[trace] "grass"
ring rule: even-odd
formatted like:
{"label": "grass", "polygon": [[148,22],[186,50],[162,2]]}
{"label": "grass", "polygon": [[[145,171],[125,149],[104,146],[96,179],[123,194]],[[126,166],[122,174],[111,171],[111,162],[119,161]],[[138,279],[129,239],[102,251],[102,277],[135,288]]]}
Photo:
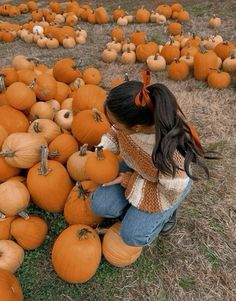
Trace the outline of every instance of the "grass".
{"label": "grass", "polygon": [[[235,259],[235,227],[236,223],[235,184],[235,157],[236,141],[233,134],[235,130],[235,83],[225,90],[221,91],[207,88],[206,83],[194,80],[190,75],[187,80],[180,82],[175,82],[168,79],[166,71],[153,75],[154,80],[167,85],[176,96],[181,107],[188,118],[195,126],[205,147],[222,153],[222,160],[208,162],[211,177],[209,181],[203,180],[195,183],[190,194],[178,211],[178,224],[176,230],[167,237],[158,237],[151,246],[145,247],[139,259],[132,265],[121,269],[112,266],[103,259],[95,276],[85,284],[68,284],[61,280],[54,271],[51,262],[51,252],[54,241],[61,231],[67,227],[62,214],[47,213],[32,204],[28,211],[44,218],[48,222],[49,230],[45,243],[38,249],[25,252],[25,259],[22,265],[16,273],[23,288],[25,301],[177,301],[234,300],[236,283]],[[40,57],[44,63],[51,67],[57,59],[68,56],[82,59],[84,67],[91,65],[99,67],[102,75],[102,86],[108,89],[111,81],[128,71],[131,79],[139,79],[140,70],[144,68],[144,64],[137,64],[133,66],[124,66],[119,62],[109,65],[101,62],[100,53],[110,39],[110,31],[115,25],[93,26],[82,21],[80,26],[88,31],[87,43],[72,50],[66,50],[61,47],[56,50],[40,49],[33,45],[28,45],[17,39],[12,45],[1,44],[0,67],[10,64],[12,57],[17,54]],[[183,25],[183,32],[196,32],[206,37],[215,32],[207,26],[208,20],[213,13],[222,16],[223,22],[217,33],[236,42],[234,26],[236,14],[236,8],[233,0],[227,1],[212,1],[196,2],[189,0],[182,0],[183,5],[190,13],[191,19],[189,23]],[[156,26],[152,24],[132,24],[123,28],[128,38],[133,30],[144,30],[149,38],[161,43],[167,40],[166,29],[169,21],[163,26]],[[142,2],[124,0],[121,5],[131,13],[135,13],[135,8],[144,4],[150,9],[156,8],[157,3],[153,0]],[[110,13],[118,4],[106,0],[90,1],[92,5],[105,5]],[[19,16],[18,21],[22,22],[27,19],[28,15]]]}

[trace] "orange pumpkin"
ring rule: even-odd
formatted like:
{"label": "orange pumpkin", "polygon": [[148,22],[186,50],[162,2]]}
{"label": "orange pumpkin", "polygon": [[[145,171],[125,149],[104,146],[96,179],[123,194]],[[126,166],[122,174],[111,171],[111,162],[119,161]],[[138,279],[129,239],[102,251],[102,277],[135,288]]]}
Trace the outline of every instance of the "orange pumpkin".
{"label": "orange pumpkin", "polygon": [[231,79],[231,78],[229,73],[217,70],[215,70],[209,74],[207,79],[209,87],[220,89],[222,89],[226,88],[230,85]]}
{"label": "orange pumpkin", "polygon": [[231,55],[232,52],[235,48],[236,50],[236,46],[233,43],[226,41],[218,44],[217,44],[215,48],[214,47],[214,51],[218,57],[219,57],[223,60],[224,60]]}
{"label": "orange pumpkin", "polygon": [[91,180],[98,184],[103,184],[112,181],[117,177],[119,169],[119,162],[116,155],[114,154],[109,150],[103,150],[102,147],[97,147],[95,152],[88,155],[85,166],[85,172]]}
{"label": "orange pumpkin", "polygon": [[64,166],[60,163],[54,160],[47,160],[48,154],[48,149],[45,147],[41,147],[41,162],[33,166],[29,171],[27,177],[27,186],[31,195],[33,201],[36,205],[45,210],[51,212],[61,212],[63,209],[67,198],[69,193],[72,188],[72,183],[68,174]]}
{"label": "orange pumpkin", "polygon": [[41,218],[37,216],[29,215],[31,216],[24,217],[26,218],[19,217],[13,220],[10,231],[11,234],[19,245],[26,250],[32,250],[38,248],[43,242],[45,240],[48,229],[46,222]]}
{"label": "orange pumpkin", "polygon": [[95,230],[88,226],[84,225],[71,225],[60,234],[56,240],[53,246],[52,253],[52,263],[55,270],[59,277],[66,281],[70,283],[82,283],[87,281],[94,276],[100,263],[101,259],[101,244],[100,239],[98,235]]}
{"label": "orange pumpkin", "polygon": [[134,43],[136,47],[137,46],[140,44],[145,44],[146,40],[146,36],[144,32],[142,31],[135,31],[137,32],[133,32],[131,35],[130,39],[131,43]]}
{"label": "orange pumpkin", "polygon": [[119,27],[116,27],[112,29],[111,35],[112,39],[117,41],[120,42],[123,40],[124,40],[124,31],[123,29]]}
{"label": "orange pumpkin", "polygon": [[6,218],[0,218],[0,240],[7,240],[11,238],[10,230],[12,221],[16,218],[14,217],[8,217]]}
{"label": "orange pumpkin", "polygon": [[100,87],[96,86],[98,85],[87,84],[78,88],[75,92],[73,96],[74,101],[73,99],[72,109],[74,114],[80,111],[95,108],[102,112],[104,111],[104,103],[107,96],[107,94],[105,90]]}
{"label": "orange pumpkin", "polygon": [[36,134],[40,136],[45,138],[48,143],[49,143],[59,135],[61,134],[61,130],[59,126],[54,122],[52,120],[46,119],[35,119],[31,124],[28,129],[28,132],[31,133]]}
{"label": "orange pumpkin", "polygon": [[21,69],[17,71],[18,79],[19,79],[18,81],[23,83],[27,85],[31,84],[35,78],[36,76],[36,75],[34,71],[35,70],[27,69]]}
{"label": "orange pumpkin", "polygon": [[125,12],[119,5],[118,8],[114,9],[112,13],[112,17],[114,22],[118,22],[117,21],[119,18],[124,16],[125,14]]}
{"label": "orange pumpkin", "polygon": [[168,67],[167,69],[168,73],[168,77],[174,80],[181,80],[185,79],[188,75],[189,73],[189,68],[187,63],[183,61],[180,61],[177,59],[171,63]]}
{"label": "orange pumpkin", "polygon": [[62,82],[58,81],[57,82],[57,90],[56,94],[54,98],[61,104],[68,96],[70,91],[70,89],[68,85]]}
{"label": "orange pumpkin", "polygon": [[15,69],[13,68],[7,67],[5,67],[1,69],[1,71],[4,75],[4,81],[6,86],[9,86],[15,82],[19,81],[18,80],[18,75]]}
{"label": "orange pumpkin", "polygon": [[109,17],[107,12],[105,8],[103,7],[99,7],[95,9],[95,17],[98,24],[105,24],[109,22]]}
{"label": "orange pumpkin", "polygon": [[[11,240],[0,240],[0,251],[1,255],[0,260],[0,269],[3,269],[13,273],[15,273],[22,263],[24,258],[24,250],[18,244]],[[2,292],[3,291],[0,291],[0,296]]]}
{"label": "orange pumpkin", "polygon": [[124,267],[129,265],[136,261],[139,256],[140,256],[142,251],[142,247],[136,246],[130,246],[125,243],[122,239],[120,235],[120,223],[116,223],[108,229],[108,230],[105,234],[104,238],[103,239],[102,248],[103,254],[106,260],[111,264],[117,267]]}
{"label": "orange pumpkin", "polygon": [[78,144],[76,140],[72,135],[68,134],[62,134],[58,136],[49,144],[49,157],[54,159],[54,160],[58,161],[63,164],[65,164],[70,156],[74,153],[78,151]]}
{"label": "orange pumpkin", "polygon": [[0,269],[0,300],[9,301],[23,301],[23,294],[21,286],[19,282],[15,276],[10,272],[4,269]]}
{"label": "orange pumpkin", "polygon": [[34,1],[28,1],[27,4],[30,11],[38,10],[37,9],[38,7],[36,2]]}
{"label": "orange pumpkin", "polygon": [[4,157],[1,156],[2,151],[1,153],[0,151],[0,183],[4,182],[10,178],[19,174],[21,170],[18,168],[12,166],[8,164]]}
{"label": "orange pumpkin", "polygon": [[141,62],[145,62],[149,56],[154,55],[158,52],[158,45],[154,42],[150,42],[146,44],[141,44],[137,46],[136,51],[136,56],[138,61]]}
{"label": "orange pumpkin", "polygon": [[167,64],[169,64],[174,61],[175,58],[179,58],[180,56],[180,52],[179,48],[171,43],[170,45],[167,44],[163,46],[163,47],[161,51],[161,57],[162,55],[165,59]]}
{"label": "orange pumpkin", "polygon": [[50,100],[55,98],[57,91],[57,83],[55,79],[50,74],[44,73],[36,76],[36,81],[33,89],[34,89],[36,95],[38,99],[45,101]]}
{"label": "orange pumpkin", "polygon": [[109,131],[110,125],[105,116],[104,113],[99,112],[95,109],[91,110],[85,110],[80,112],[75,115],[72,124],[72,128],[71,128],[73,136],[81,143],[83,144],[96,145],[100,142],[102,135]]}
{"label": "orange pumpkin", "polygon": [[151,15],[149,11],[145,8],[144,7],[143,5],[141,8],[137,9],[135,16],[135,18],[138,24],[139,23],[148,23],[150,18],[150,14]]}
{"label": "orange pumpkin", "polygon": [[88,68],[83,71],[83,79],[86,85],[87,84],[98,85],[101,81],[101,76],[100,72],[97,68],[91,67]]}
{"label": "orange pumpkin", "polygon": [[171,17],[172,13],[172,9],[169,5],[165,4],[157,6],[156,11],[158,13],[161,15],[164,15],[168,20]]}
{"label": "orange pumpkin", "polygon": [[7,138],[8,134],[8,133],[5,128],[1,125],[0,126],[0,151],[2,146],[2,145],[5,139]]}
{"label": "orange pumpkin", "polygon": [[32,121],[36,120],[37,119],[48,119],[53,120],[54,114],[54,112],[51,106],[46,102],[41,101],[37,102],[31,107],[29,116],[29,120]]}
{"label": "orange pumpkin", "polygon": [[82,76],[81,72],[77,69],[75,61],[69,58],[67,58],[57,61],[53,68],[53,74],[56,80],[59,81],[69,84],[75,80],[77,78]]}
{"label": "orange pumpkin", "polygon": [[77,182],[73,189],[71,191],[67,199],[64,209],[64,216],[66,220],[70,224],[84,224],[93,227],[99,224],[103,221],[103,218],[95,215],[91,209],[90,204],[90,199],[89,194],[95,190],[96,184],[90,181],[86,181],[82,182]]}

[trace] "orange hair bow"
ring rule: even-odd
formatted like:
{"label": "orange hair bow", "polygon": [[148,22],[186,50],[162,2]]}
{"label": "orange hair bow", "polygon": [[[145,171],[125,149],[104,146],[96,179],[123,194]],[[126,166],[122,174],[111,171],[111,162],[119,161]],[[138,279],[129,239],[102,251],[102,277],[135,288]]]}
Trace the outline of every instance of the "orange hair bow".
{"label": "orange hair bow", "polygon": [[151,76],[149,71],[147,70],[142,72],[142,79],[143,79],[141,91],[137,93],[134,100],[137,107],[138,107],[142,106],[143,108],[146,104],[150,110],[153,110],[153,104],[148,94],[148,92],[146,88],[150,83],[151,81]]}

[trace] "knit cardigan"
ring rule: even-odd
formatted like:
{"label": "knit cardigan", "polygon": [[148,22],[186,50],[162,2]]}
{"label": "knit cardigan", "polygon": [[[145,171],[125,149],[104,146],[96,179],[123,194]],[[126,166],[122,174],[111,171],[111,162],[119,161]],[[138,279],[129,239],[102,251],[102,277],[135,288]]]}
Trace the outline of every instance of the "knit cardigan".
{"label": "knit cardigan", "polygon": [[129,135],[124,134],[122,131],[117,131],[112,127],[108,133],[102,136],[100,144],[106,149],[108,149],[120,155],[125,162],[133,171],[126,172],[123,177],[121,185],[125,188],[125,196],[131,204],[141,210],[149,212],[161,212],[171,207],[188,184],[189,179],[184,170],[184,158],[176,150],[174,154],[174,159],[178,167],[175,178],[162,174],[153,164],[151,156],[155,143],[155,134],[149,134],[137,133]]}

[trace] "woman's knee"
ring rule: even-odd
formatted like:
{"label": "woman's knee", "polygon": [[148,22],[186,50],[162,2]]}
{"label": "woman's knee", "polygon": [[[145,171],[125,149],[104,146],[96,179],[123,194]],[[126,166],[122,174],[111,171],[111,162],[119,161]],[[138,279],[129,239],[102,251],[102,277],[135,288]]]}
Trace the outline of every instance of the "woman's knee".
{"label": "woman's knee", "polygon": [[121,223],[120,235],[122,239],[127,245],[132,246],[138,246],[143,247],[149,244],[150,242],[149,238],[148,237],[137,232],[131,227],[132,228],[125,227],[127,226],[122,226],[122,224]]}

